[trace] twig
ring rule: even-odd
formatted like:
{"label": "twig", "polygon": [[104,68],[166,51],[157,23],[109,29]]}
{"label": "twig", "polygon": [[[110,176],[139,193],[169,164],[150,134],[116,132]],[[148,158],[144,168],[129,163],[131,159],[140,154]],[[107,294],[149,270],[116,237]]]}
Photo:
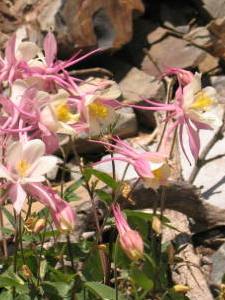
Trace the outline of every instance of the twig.
{"label": "twig", "polygon": [[222,124],[215,133],[213,137],[202,151],[202,152],[197,160],[195,165],[188,180],[189,183],[193,183],[199,172],[201,168],[206,162],[206,160],[205,159],[209,152],[217,142],[223,138],[223,134],[225,125],[225,110],[223,114]]}
{"label": "twig", "polygon": [[71,76],[72,75],[85,75],[91,73],[101,73],[110,77],[113,77],[113,73],[110,71],[104,68],[97,67],[95,68],[81,69],[77,70],[73,70],[69,72]]}

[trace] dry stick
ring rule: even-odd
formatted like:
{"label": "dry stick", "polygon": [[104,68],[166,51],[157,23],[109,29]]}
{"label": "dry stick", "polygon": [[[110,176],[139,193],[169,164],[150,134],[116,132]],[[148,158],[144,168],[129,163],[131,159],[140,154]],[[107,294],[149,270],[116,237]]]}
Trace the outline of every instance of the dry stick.
{"label": "dry stick", "polygon": [[110,77],[113,77],[113,73],[108,70],[104,68],[101,68],[97,67],[95,68],[81,69],[77,70],[73,70],[69,72],[71,76],[72,75],[84,75],[92,73],[103,73],[101,74],[106,75]]}
{"label": "dry stick", "polygon": [[215,133],[213,137],[202,151],[202,152],[196,162],[195,167],[194,167],[188,180],[189,183],[193,183],[199,172],[202,166],[206,164],[208,161],[206,160],[206,156],[207,156],[209,152],[216,143],[223,138],[223,134],[225,127],[225,110],[223,114],[222,124]]}
{"label": "dry stick", "polygon": [[0,207],[0,221],[1,231],[2,239],[3,247],[4,257],[7,258],[8,256],[8,252],[7,243],[4,232],[3,232],[2,228],[4,228],[4,224],[3,217],[2,209]]}
{"label": "dry stick", "polygon": [[[91,189],[89,183],[85,178],[84,176],[85,182],[85,187],[89,195],[91,203],[93,215],[94,215],[95,222],[96,228],[96,237],[97,243],[98,245],[102,243],[102,234],[98,216],[97,209],[95,203],[93,190]],[[104,284],[107,280],[108,281],[109,274],[106,261],[107,263],[108,258],[105,252],[100,249],[99,250],[99,254],[101,262],[104,275]],[[72,139],[73,138],[70,138],[70,142],[75,158],[75,160],[79,167],[81,174],[83,174],[83,167],[81,164],[80,158],[78,153],[77,152],[76,147]]]}

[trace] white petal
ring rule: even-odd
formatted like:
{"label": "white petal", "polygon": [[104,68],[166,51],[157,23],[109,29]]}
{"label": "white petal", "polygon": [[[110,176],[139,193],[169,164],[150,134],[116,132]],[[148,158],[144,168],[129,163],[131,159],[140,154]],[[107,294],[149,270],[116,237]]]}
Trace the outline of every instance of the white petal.
{"label": "white petal", "polygon": [[2,178],[6,179],[10,181],[14,181],[13,180],[8,170],[2,165],[0,165],[0,178]]}
{"label": "white petal", "polygon": [[41,51],[39,47],[35,44],[31,42],[21,42],[18,46],[17,50],[16,51],[16,58],[19,60],[23,60],[27,61],[27,62],[35,57]]}
{"label": "white petal", "polygon": [[27,177],[33,178],[42,176],[51,171],[56,167],[58,161],[58,157],[48,155],[50,156],[45,155],[47,156],[40,157],[32,166],[30,170],[28,170],[28,175]]}
{"label": "white petal", "polygon": [[45,154],[45,143],[38,139],[33,139],[35,140],[28,141],[23,147],[22,159],[25,160],[26,160],[27,163],[32,165],[35,161]]}
{"label": "white petal", "polygon": [[23,80],[19,79],[13,83],[11,90],[11,93],[10,100],[17,105],[19,105],[22,97],[25,91],[28,87],[27,83]]}
{"label": "white petal", "polygon": [[22,156],[22,143],[20,141],[12,143],[9,147],[8,146],[6,161],[7,159],[7,164],[12,167],[15,168],[15,167],[20,160],[21,160]]}

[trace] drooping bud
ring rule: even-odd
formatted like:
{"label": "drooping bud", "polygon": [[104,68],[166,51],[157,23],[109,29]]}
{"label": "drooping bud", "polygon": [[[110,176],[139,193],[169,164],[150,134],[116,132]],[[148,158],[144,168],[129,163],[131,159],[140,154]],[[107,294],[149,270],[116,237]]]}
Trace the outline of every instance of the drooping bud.
{"label": "drooping bud", "polygon": [[31,270],[30,269],[27,265],[22,265],[21,270],[22,275],[26,278],[31,278],[32,274]]}
{"label": "drooping bud", "polygon": [[144,244],[142,238],[139,233],[135,230],[132,230],[124,217],[120,208],[119,205],[113,205],[112,208],[116,223],[116,226],[119,233],[119,240],[121,247],[129,258],[132,260],[137,260],[142,258],[144,253]]}
{"label": "drooping bud", "polygon": [[165,73],[165,75],[176,75],[179,82],[182,86],[184,86],[188,84],[193,80],[194,74],[192,72],[179,68],[168,68]]}
{"label": "drooping bud", "polygon": [[70,205],[66,202],[61,199],[57,202],[55,211],[53,210],[51,211],[53,220],[57,228],[62,231],[70,231],[74,230],[76,222],[76,215],[74,209],[72,209]]}
{"label": "drooping bud", "polygon": [[172,289],[174,291],[178,293],[182,293],[183,294],[187,293],[190,289],[190,287],[186,285],[178,284],[176,285],[174,285]]}
{"label": "drooping bud", "polygon": [[33,230],[31,230],[35,233],[38,233],[44,229],[46,225],[46,220],[42,218],[40,219],[38,219],[34,226]]}

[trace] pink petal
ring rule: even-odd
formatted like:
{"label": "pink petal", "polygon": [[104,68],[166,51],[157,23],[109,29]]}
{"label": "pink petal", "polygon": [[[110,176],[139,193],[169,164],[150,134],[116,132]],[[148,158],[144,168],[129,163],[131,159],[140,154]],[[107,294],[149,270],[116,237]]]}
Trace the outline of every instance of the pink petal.
{"label": "pink petal", "polygon": [[16,39],[16,35],[14,34],[8,41],[6,46],[5,53],[6,60],[7,60],[9,64],[15,64],[16,60],[15,55],[15,49]]}
{"label": "pink petal", "polygon": [[26,190],[30,195],[38,200],[44,205],[52,209],[52,210],[56,210],[56,207],[55,192],[49,188],[39,183],[28,183],[30,184],[26,184],[25,188]]}
{"label": "pink petal", "polygon": [[9,190],[9,198],[10,196],[12,203],[13,201],[13,206],[18,216],[19,212],[20,213],[27,196],[27,195],[25,191],[22,186],[18,183],[14,183],[16,184],[12,184]]}
{"label": "pink petal", "polygon": [[190,149],[192,154],[196,161],[197,157],[198,158],[200,147],[200,141],[199,134],[191,125],[189,120],[187,120],[186,124],[187,126],[189,142]]}
{"label": "pink petal", "polygon": [[52,65],[56,57],[57,51],[57,45],[55,37],[50,31],[45,38],[44,41],[43,45],[44,49],[46,62],[49,67]]}

